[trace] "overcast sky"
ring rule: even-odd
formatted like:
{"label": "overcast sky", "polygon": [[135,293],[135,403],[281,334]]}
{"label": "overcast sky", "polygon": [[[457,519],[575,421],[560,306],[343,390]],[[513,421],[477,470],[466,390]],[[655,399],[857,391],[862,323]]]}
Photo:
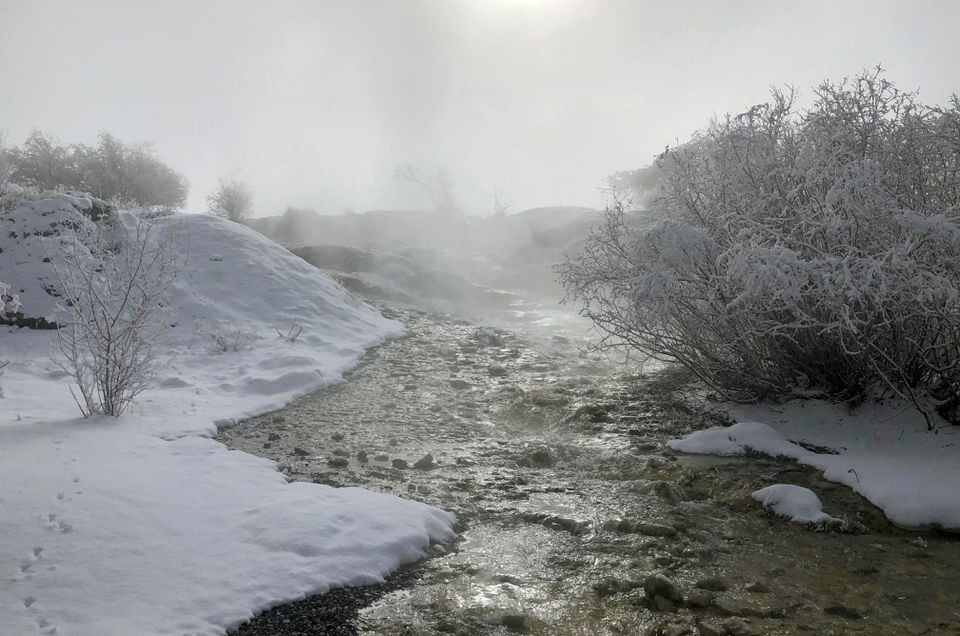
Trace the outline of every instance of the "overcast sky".
{"label": "overcast sky", "polygon": [[92,142],[99,130],[109,130],[127,141],[153,141],[160,155],[191,182],[190,208],[199,209],[220,175],[244,178],[255,192],[258,215],[277,214],[289,203],[328,212],[381,208],[426,208],[427,198],[392,174],[399,163],[450,169],[466,209],[489,213],[494,183],[513,202],[511,211],[546,205],[603,205],[598,187],[610,172],[646,165],[668,142],[686,138],[715,114],[741,110],[764,99],[770,84],[794,84],[809,98],[809,87],[824,78],[839,78],[881,63],[898,86],[919,89],[927,102],[942,102],[960,89],[960,1],[732,1],[502,0],[186,1],[92,1],[0,0],[0,128],[10,143],[20,144],[34,127],[69,141]]}

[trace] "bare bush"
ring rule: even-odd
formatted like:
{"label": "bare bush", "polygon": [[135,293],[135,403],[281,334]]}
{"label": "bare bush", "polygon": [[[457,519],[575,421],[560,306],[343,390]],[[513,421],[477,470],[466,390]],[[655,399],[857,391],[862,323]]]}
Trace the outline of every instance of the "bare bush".
{"label": "bare bush", "polygon": [[78,386],[80,397],[74,397],[84,417],[100,413],[116,416],[121,415],[133,399],[150,385],[155,357],[154,345],[160,331],[159,310],[160,298],[175,276],[177,265],[170,235],[159,235],[152,224],[141,217],[114,217],[99,224],[77,224],[70,233],[57,237],[58,254],[52,258],[68,318],[58,331],[59,348],[64,358],[56,361]]}
{"label": "bare bush", "polygon": [[288,342],[295,342],[302,332],[303,328],[302,324],[298,324],[298,320],[293,320],[290,327],[285,334],[278,329],[274,329],[277,331],[279,337]]}
{"label": "bare bush", "polygon": [[257,337],[254,332],[236,329],[211,334],[211,340],[210,349],[213,354],[221,354],[229,352],[237,352],[242,350],[249,346]]}
{"label": "bare bush", "polygon": [[601,346],[624,346],[659,359],[679,361],[728,399],[750,401],[812,391],[855,401],[880,390],[911,400],[923,410],[960,401],[960,102],[955,95],[946,107],[926,106],[885,80],[878,69],[846,81],[819,85],[812,108],[798,113],[792,91],[774,91],[770,102],[715,122],[689,142],[664,152],[655,163],[653,192],[639,192],[650,203],[643,212],[627,212],[616,203],[588,239],[583,252],[562,266],[559,273],[569,295],[607,336]]}

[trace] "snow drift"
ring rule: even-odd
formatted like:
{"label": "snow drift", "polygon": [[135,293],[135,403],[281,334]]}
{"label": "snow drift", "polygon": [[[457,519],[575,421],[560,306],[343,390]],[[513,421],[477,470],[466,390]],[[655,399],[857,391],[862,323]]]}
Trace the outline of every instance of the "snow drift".
{"label": "snow drift", "polygon": [[[209,216],[169,215],[152,219],[159,229],[171,229],[186,266],[167,294],[159,380],[123,417],[79,419],[64,376],[50,360],[52,333],[0,326],[0,358],[9,359],[0,406],[0,536],[0,563],[8,564],[0,591],[0,622],[7,633],[108,634],[219,634],[270,605],[339,586],[375,582],[402,563],[421,557],[429,543],[452,537],[452,516],[428,505],[367,491],[288,482],[272,462],[232,450],[204,437],[231,420],[276,408],[298,396],[339,380],[365,349],[401,332],[402,327],[351,296],[321,272],[248,228]],[[0,277],[19,296],[27,315],[56,320],[56,289],[44,239],[68,223],[87,223],[95,202],[88,197],[62,194],[28,198],[0,218]],[[216,347],[217,335],[242,334],[238,352]],[[302,332],[294,341],[277,336],[296,321]]]}

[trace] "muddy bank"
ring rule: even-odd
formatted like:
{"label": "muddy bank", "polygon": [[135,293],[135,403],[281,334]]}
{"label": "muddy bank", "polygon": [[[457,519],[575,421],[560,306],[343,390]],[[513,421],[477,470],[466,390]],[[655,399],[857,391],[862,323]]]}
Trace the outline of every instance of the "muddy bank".
{"label": "muddy bank", "polygon": [[[578,355],[577,341],[542,324],[499,332],[410,310],[393,310],[408,327],[408,336],[370,352],[346,383],[299,400],[279,412],[250,420],[223,432],[220,439],[229,446],[277,460],[291,479],[364,487],[413,498],[451,510],[461,519],[459,539],[392,577],[386,586],[341,591],[276,608],[241,628],[241,634],[751,634],[960,634],[960,544],[938,535],[905,532],[892,527],[875,508],[850,491],[793,464],[775,461],[677,456],[662,447],[665,440],[714,423],[673,398],[672,389],[684,379],[676,374],[618,375],[620,367]],[[779,481],[812,487],[832,514],[846,514],[852,533],[818,532],[764,514],[748,497],[753,490]],[[656,573],[666,576],[672,587],[657,587]]]}

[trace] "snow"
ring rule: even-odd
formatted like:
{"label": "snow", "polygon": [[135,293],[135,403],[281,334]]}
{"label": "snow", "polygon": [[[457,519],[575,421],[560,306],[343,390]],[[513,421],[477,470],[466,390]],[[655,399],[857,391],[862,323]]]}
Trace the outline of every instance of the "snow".
{"label": "snow", "polygon": [[680,439],[668,441],[667,446],[679,452],[726,455],[744,455],[750,450],[771,456],[782,456],[819,469],[826,479],[847,485],[881,509],[892,522],[900,526],[917,528],[933,526],[960,530],[960,489],[956,488],[960,475],[960,430],[941,421],[936,433],[927,431],[924,418],[907,403],[895,400],[867,403],[852,412],[842,405],[819,400],[793,400],[785,404],[723,405],[721,409],[739,423],[729,427],[716,427],[694,432]]}
{"label": "snow", "polygon": [[[357,300],[322,273],[250,229],[217,218],[198,215],[173,215],[153,220],[159,227],[177,231],[177,247],[190,261],[168,294],[158,380],[121,418],[79,418],[65,378],[50,360],[53,333],[0,326],[0,357],[11,361],[4,374],[4,399],[0,400],[0,578],[0,622],[3,633],[110,634],[219,634],[267,607],[337,586],[377,582],[399,565],[422,557],[430,543],[452,538],[453,515],[421,503],[359,489],[288,482],[273,462],[227,448],[205,436],[236,419],[274,409],[307,392],[340,381],[366,348],[402,333],[402,326]],[[87,202],[80,197],[61,195],[33,200],[2,218],[0,278],[19,294],[27,315],[53,316],[56,302],[41,289],[52,277],[38,230],[53,219],[74,218]],[[237,352],[214,353],[213,336],[235,330],[251,336]],[[295,319],[304,329],[296,340],[281,338]]]}
{"label": "snow", "polygon": [[812,491],[803,487],[787,484],[775,484],[756,491],[751,494],[753,499],[779,515],[800,523],[812,523],[816,524],[838,522],[840,520],[823,513],[821,499]]}

